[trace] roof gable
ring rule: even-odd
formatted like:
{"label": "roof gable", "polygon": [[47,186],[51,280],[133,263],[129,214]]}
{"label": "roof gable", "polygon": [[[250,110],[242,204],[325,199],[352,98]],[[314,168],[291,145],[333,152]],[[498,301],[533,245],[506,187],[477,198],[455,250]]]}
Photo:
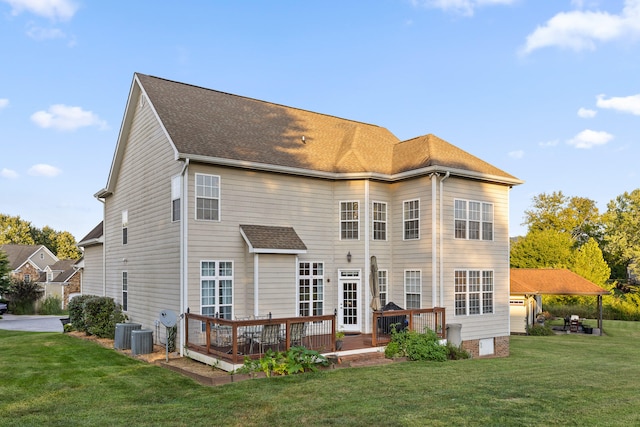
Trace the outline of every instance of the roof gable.
{"label": "roof gable", "polygon": [[42,251],[56,261],[59,259],[48,249],[43,245],[31,245],[9,244],[4,245],[0,245],[0,250],[4,250],[9,261],[10,268],[13,270],[17,270],[27,263],[31,263],[35,268],[42,269],[47,265],[34,258],[36,254]]}

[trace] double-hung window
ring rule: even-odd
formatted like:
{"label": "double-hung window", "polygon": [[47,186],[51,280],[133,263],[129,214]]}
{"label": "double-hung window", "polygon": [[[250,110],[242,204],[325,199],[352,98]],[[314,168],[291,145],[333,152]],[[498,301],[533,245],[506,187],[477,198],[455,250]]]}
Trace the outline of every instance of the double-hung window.
{"label": "double-hung window", "polygon": [[494,309],[494,282],[493,271],[489,270],[455,270],[455,277],[454,290],[455,310],[454,308],[455,315],[476,315],[493,313]]}
{"label": "double-hung window", "polygon": [[122,212],[122,244],[125,245],[128,243],[128,211],[126,210]]}
{"label": "double-hung window", "polygon": [[383,307],[387,304],[388,300],[387,296],[388,294],[388,270],[378,270],[378,284],[381,306]]}
{"label": "double-hung window", "polygon": [[122,273],[122,310],[127,312],[128,308],[128,272],[124,271]]}
{"label": "double-hung window", "polygon": [[181,207],[181,176],[174,176],[171,180],[171,221],[173,222],[180,221]]}
{"label": "double-hung window", "polygon": [[419,219],[420,215],[420,211],[419,200],[417,199],[415,200],[405,201],[403,207],[404,229],[404,240],[420,239],[420,223]]}
{"label": "double-hung window", "polygon": [[347,201],[345,202],[340,202],[340,232],[341,240],[359,240],[359,201]]}
{"label": "double-hung window", "polygon": [[299,304],[298,313],[301,316],[314,316],[323,314],[324,290],[324,268],[322,262],[299,262],[298,295]]}
{"label": "double-hung window", "polygon": [[405,295],[405,305],[406,309],[417,309],[421,308],[421,271],[417,270],[408,270],[404,272]]}
{"label": "double-hung window", "polygon": [[233,283],[234,279],[233,272],[233,265],[232,261],[201,261],[201,272],[200,276],[201,290],[201,314],[208,316],[216,316],[227,319],[232,319],[233,303]]}
{"label": "double-hung window", "polygon": [[215,175],[197,174],[195,175],[196,181],[195,185],[196,187],[196,220],[203,220],[220,221],[220,177]]}
{"label": "double-hung window", "polygon": [[480,240],[493,240],[493,204],[484,202],[456,199],[454,203],[454,236],[459,239]]}
{"label": "double-hung window", "polygon": [[373,240],[379,240],[383,241],[387,240],[387,204],[383,202],[373,202]]}

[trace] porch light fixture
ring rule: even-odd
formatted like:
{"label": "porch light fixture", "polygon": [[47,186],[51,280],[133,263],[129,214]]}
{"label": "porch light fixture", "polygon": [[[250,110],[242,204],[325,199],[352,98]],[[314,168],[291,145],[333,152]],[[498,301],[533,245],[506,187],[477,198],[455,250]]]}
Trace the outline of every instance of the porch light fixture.
{"label": "porch light fixture", "polygon": [[350,263],[352,259],[352,255],[351,255],[350,251],[349,251],[346,258],[347,258],[347,262],[349,262]]}

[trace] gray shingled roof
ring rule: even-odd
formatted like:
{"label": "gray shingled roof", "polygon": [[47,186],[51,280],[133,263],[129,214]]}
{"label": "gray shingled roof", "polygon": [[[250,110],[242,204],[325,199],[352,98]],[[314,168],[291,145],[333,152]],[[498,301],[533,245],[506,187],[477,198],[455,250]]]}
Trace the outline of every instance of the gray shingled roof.
{"label": "gray shingled roof", "polygon": [[88,234],[77,243],[77,246],[88,246],[95,243],[99,241],[99,240],[103,235],[103,220],[98,225],[93,228]]}
{"label": "gray shingled roof", "polygon": [[265,226],[259,225],[240,225],[241,233],[253,252],[302,253],[308,249],[292,227]]}
{"label": "gray shingled roof", "polygon": [[0,250],[3,250],[6,254],[9,261],[9,265],[13,271],[23,265],[32,255],[42,247],[42,245],[31,245],[9,244],[0,245]]}
{"label": "gray shingled roof", "polygon": [[386,128],[257,100],[141,74],[135,74],[180,155],[212,161],[220,159],[331,173],[371,173],[391,175],[432,166],[489,175],[519,184],[519,179],[431,134],[402,142]]}

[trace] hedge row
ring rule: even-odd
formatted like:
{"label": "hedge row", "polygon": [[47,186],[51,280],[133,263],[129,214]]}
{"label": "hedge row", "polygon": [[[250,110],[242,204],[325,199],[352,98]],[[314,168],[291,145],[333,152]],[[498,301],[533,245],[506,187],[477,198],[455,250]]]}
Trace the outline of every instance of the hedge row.
{"label": "hedge row", "polygon": [[114,301],[113,298],[90,295],[81,295],[74,298],[70,301],[68,306],[70,322],[75,330],[84,332],[88,335],[93,335],[103,338],[109,338],[113,339],[115,334],[115,327],[117,323],[122,323],[126,320],[126,316],[122,311],[121,306]]}

